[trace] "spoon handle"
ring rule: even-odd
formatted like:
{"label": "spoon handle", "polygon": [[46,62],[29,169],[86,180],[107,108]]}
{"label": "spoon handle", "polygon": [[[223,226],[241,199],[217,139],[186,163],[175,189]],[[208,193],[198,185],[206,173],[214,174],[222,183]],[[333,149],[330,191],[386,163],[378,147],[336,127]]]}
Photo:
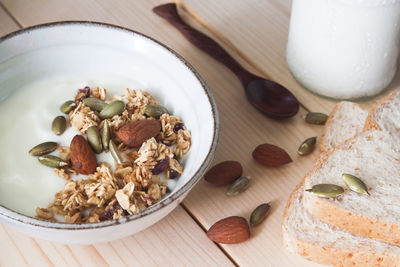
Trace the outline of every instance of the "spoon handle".
{"label": "spoon handle", "polygon": [[186,24],[179,15],[177,11],[177,7],[175,3],[167,3],[153,8],[153,12],[165,19],[183,34],[185,38],[197,47],[202,50],[221,63],[230,69],[240,80],[245,87],[248,83],[256,78],[256,76],[246,70],[215,41],[206,35]]}

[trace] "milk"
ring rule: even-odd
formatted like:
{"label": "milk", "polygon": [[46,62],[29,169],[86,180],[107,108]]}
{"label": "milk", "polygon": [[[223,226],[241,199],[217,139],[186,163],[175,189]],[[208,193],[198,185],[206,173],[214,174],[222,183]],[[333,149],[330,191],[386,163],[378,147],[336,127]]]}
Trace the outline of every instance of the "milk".
{"label": "milk", "polygon": [[[63,188],[65,180],[55,175],[54,170],[39,163],[37,157],[30,156],[28,152],[33,146],[46,141],[54,141],[64,146],[69,146],[71,140],[78,132],[70,126],[61,136],[56,136],[51,130],[51,123],[55,116],[62,115],[59,108],[66,100],[73,100],[78,88],[82,88],[87,85],[92,86],[100,85],[96,82],[87,80],[83,77],[71,76],[61,76],[59,77],[50,77],[28,84],[3,99],[0,103],[0,144],[2,156],[0,158],[0,204],[13,210],[29,216],[35,216],[35,207],[46,207],[54,200],[54,194]],[[101,85],[107,88],[109,96],[123,93],[126,85],[130,85],[136,89],[137,82],[119,77],[103,77]],[[98,162],[114,162],[110,154],[102,153],[97,156]],[[52,155],[58,155],[56,150]]]}
{"label": "milk", "polygon": [[400,0],[293,0],[289,34],[287,48],[287,63],[294,78],[305,88],[320,95],[338,99],[356,99],[375,95],[387,87],[392,80],[397,70],[397,61],[399,53]]}

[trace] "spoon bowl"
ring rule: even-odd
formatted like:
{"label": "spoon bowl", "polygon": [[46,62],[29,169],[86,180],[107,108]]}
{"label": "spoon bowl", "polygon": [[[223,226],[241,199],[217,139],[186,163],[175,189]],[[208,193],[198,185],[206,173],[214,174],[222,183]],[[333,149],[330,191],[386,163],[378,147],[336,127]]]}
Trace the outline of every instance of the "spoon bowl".
{"label": "spoon bowl", "polygon": [[288,118],[293,116],[298,113],[299,108],[299,104],[297,100],[291,92],[281,85],[275,82],[260,78],[259,79],[253,80],[245,86],[245,90],[248,101],[255,107],[260,111],[269,116],[279,118]]}

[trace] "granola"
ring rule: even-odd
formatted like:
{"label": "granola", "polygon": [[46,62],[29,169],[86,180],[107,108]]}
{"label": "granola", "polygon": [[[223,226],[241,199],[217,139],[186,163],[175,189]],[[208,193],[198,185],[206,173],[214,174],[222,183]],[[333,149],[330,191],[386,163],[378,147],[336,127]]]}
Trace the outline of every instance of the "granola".
{"label": "granola", "polygon": [[[76,176],[76,172],[69,166],[61,168],[55,168],[55,173],[66,181],[63,189],[55,194],[53,202],[46,208],[36,208],[37,218],[52,221],[63,221],[67,223],[91,223],[120,218],[126,216],[139,213],[151,205],[159,201],[166,195],[168,190],[167,183],[168,179],[173,179],[182,174],[184,169],[179,160],[189,151],[191,144],[191,135],[180,118],[166,113],[159,118],[161,125],[161,131],[157,136],[144,141],[139,148],[131,148],[125,145],[116,135],[116,131],[126,124],[140,120],[156,120],[144,114],[144,110],[147,105],[158,105],[157,101],[147,92],[139,89],[133,90],[127,88],[123,95],[111,97],[110,101],[119,100],[125,102],[125,109],[122,113],[107,120],[110,126],[111,134],[111,139],[117,146],[119,153],[123,153],[123,162],[112,165],[104,162],[98,164],[95,172],[82,178]],[[92,88],[87,87],[78,90],[75,100],[77,107],[68,114],[70,124],[84,135],[90,126],[96,126],[101,129],[105,120],[101,120],[98,112],[84,105],[82,99],[89,97],[94,97],[107,102],[107,90],[99,86]],[[70,162],[70,147],[61,146],[58,150],[59,157],[66,162]]]}

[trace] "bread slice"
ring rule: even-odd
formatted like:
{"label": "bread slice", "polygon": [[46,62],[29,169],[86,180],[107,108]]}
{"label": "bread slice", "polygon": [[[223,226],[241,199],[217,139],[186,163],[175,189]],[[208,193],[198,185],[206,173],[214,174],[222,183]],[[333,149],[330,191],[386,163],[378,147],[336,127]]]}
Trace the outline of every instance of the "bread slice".
{"label": "bread slice", "polygon": [[334,149],[328,154],[321,157],[312,170],[305,178],[305,186],[307,190],[316,184],[329,183],[346,187],[341,174],[346,173],[352,174],[358,177],[367,185],[370,195],[364,195],[348,190],[340,196],[335,198],[324,198],[318,197],[309,192],[304,192],[304,204],[308,211],[314,216],[325,222],[358,235],[376,239],[400,246],[400,142],[394,137],[385,131],[373,130],[364,132]]}
{"label": "bread slice", "polygon": [[339,266],[400,266],[400,247],[395,246],[363,237],[354,235],[327,224],[312,216],[306,211],[303,205],[303,183],[301,183],[293,192],[289,198],[284,214],[282,225],[283,241],[288,250],[298,254],[309,260],[328,265]]}
{"label": "bread slice", "polygon": [[321,152],[326,152],[347,140],[355,136],[360,133],[363,129],[368,113],[368,111],[356,103],[343,101],[336,104],[327,121],[325,124],[321,138],[319,148]]}
{"label": "bread slice", "polygon": [[391,93],[379,101],[370,109],[364,128],[364,130],[378,129],[381,130],[386,131],[400,138],[400,90],[396,90]]}

